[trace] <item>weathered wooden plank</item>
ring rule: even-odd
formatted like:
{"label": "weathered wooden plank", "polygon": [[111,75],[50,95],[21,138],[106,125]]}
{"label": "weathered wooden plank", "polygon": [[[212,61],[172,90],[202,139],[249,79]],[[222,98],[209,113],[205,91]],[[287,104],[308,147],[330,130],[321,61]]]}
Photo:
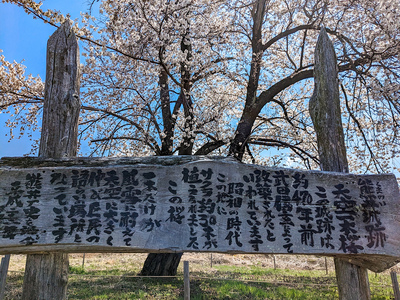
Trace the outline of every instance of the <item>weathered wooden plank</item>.
{"label": "weathered wooden plank", "polygon": [[[230,159],[204,157],[173,156],[169,157],[95,159],[72,158],[62,159],[21,158],[0,160],[0,253],[32,253],[46,251],[75,252],[169,252],[192,251],[242,253],[288,253],[344,256],[374,271],[383,271],[400,260],[399,217],[400,206],[398,186],[394,175],[358,175],[328,172],[273,168],[243,164]],[[357,238],[353,240],[348,240],[344,234],[350,230]]]}
{"label": "weathered wooden plank", "polygon": [[47,45],[46,68],[45,96],[39,156],[55,158],[64,157],[76,156],[77,150],[78,121],[81,104],[80,99],[79,50],[78,41],[67,19],[60,27],[49,39]]}
{"label": "weathered wooden plank", "polygon": [[[314,92],[309,102],[310,112],[317,138],[318,149],[321,169],[327,171],[343,172],[346,173],[349,171],[346,153],[346,148],[341,118],[338,75],[337,61],[334,48],[324,28],[322,28],[317,43],[315,51],[314,81],[315,85]],[[371,298],[369,286],[368,273],[366,267],[361,267],[353,264],[343,259],[334,258],[339,295],[340,300],[367,300]],[[349,230],[343,230],[342,239],[356,241],[359,239],[357,232]],[[371,218],[368,225],[374,228],[380,228],[381,224],[379,218]],[[348,213],[344,213],[342,216],[343,221],[348,223],[353,221]]]}
{"label": "weathered wooden plank", "polygon": [[[47,45],[45,92],[41,138],[38,156],[55,158],[75,156],[77,151],[78,118],[81,104],[79,97],[80,90],[79,59],[79,49],[77,39],[69,23],[67,19],[49,39]],[[22,300],[55,299],[59,300],[66,299],[68,276],[68,255],[64,253],[28,254],[26,263]],[[27,223],[21,230],[32,235],[29,217]],[[31,211],[26,214],[33,214],[34,206],[33,202],[28,202],[26,209]],[[31,197],[28,201],[34,201]]]}

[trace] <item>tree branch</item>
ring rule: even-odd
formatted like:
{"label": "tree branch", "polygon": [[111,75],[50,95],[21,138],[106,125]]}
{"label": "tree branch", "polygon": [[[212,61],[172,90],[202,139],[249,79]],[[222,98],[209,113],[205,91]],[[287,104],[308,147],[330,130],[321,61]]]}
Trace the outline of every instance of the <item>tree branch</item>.
{"label": "tree branch", "polygon": [[155,149],[156,155],[160,155],[160,149],[155,139],[149,135],[150,134],[137,123],[129,119],[124,116],[118,115],[118,114],[111,111],[109,111],[105,109],[96,108],[87,106],[81,106],[81,109],[85,110],[103,112],[101,113],[115,117],[128,123],[136,128],[146,137],[147,137]]}

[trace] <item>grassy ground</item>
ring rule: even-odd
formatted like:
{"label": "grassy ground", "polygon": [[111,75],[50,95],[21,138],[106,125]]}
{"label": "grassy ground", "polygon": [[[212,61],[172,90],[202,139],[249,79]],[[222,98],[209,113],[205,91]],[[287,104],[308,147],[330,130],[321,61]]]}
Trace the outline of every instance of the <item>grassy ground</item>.
{"label": "grassy ground", "polygon": [[[212,261],[210,254],[184,254],[182,261],[187,260],[190,264],[191,299],[331,299],[338,299],[336,283],[332,259],[327,259],[328,274],[326,274],[325,259],[312,256],[275,256],[275,270],[273,257],[262,255],[231,255],[213,254]],[[183,266],[179,267],[177,278],[150,278],[136,277],[147,255],[141,254],[86,254],[83,268],[83,254],[70,255],[70,271],[68,291],[68,299],[183,299]],[[22,291],[23,271],[26,257],[19,255],[15,255],[11,257],[9,276],[6,287],[6,299],[20,299]],[[389,270],[381,274],[369,273],[372,299],[393,299]]]}

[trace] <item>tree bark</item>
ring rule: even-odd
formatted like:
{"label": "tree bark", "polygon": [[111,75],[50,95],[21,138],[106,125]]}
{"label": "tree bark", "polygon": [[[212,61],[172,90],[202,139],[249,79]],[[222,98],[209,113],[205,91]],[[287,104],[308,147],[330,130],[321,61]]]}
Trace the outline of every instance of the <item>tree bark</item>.
{"label": "tree bark", "polygon": [[[309,108],[314,127],[316,133],[321,170],[326,171],[341,172],[348,173],[348,166],[344,136],[341,118],[338,77],[338,71],[335,52],[332,44],[324,28],[322,28],[317,43],[315,51],[315,58],[314,79],[315,83],[314,92],[309,103]],[[339,296],[340,300],[367,300],[371,298],[370,293],[367,269],[359,267],[337,258],[335,258],[336,275],[338,284]]]}
{"label": "tree bark", "polygon": [[[185,118],[185,131],[182,142],[179,147],[179,155],[192,155],[195,137],[193,133],[194,120],[193,111],[193,104],[189,92],[192,86],[190,67],[182,61],[181,66],[181,84],[182,82],[181,92],[177,102],[182,101]],[[165,253],[161,254],[155,253],[150,253],[147,257],[140,273],[143,276],[175,276],[183,253]],[[168,80],[166,72],[161,71],[160,80],[160,93],[163,112],[164,130],[166,137],[162,144],[162,150],[161,155],[171,155],[173,146],[173,134],[176,116],[172,117],[170,113],[169,95],[168,86]],[[192,57],[192,46],[187,34],[183,34],[181,42],[181,51],[186,54],[186,58],[189,62]]]}
{"label": "tree bark", "polygon": [[262,28],[263,20],[265,16],[266,2],[265,0],[260,0],[255,2],[252,11],[253,27],[251,44],[252,42],[252,57],[247,88],[245,105],[241,119],[238,124],[235,136],[230,146],[229,154],[242,162],[248,140],[255,121],[262,107],[257,104],[257,94],[261,69],[261,65],[263,53],[262,36]]}
{"label": "tree bark", "polygon": [[163,131],[164,135],[161,139],[161,155],[171,155],[173,147],[174,125],[174,119],[171,113],[171,107],[169,90],[168,75],[163,68],[161,69],[159,79],[160,97],[162,114],[163,122]]}
{"label": "tree bark", "polygon": [[[77,39],[67,20],[48,40],[47,49],[45,95],[41,139],[39,151],[39,157],[58,158],[75,156],[77,152],[77,142],[78,122],[80,106],[79,91],[80,84],[79,79],[79,51]],[[68,254],[59,253],[28,255],[26,265],[24,279],[22,299],[26,300],[51,299],[66,299],[69,261]]]}
{"label": "tree bark", "polygon": [[177,273],[177,269],[183,253],[150,253],[147,257],[143,267],[140,273],[141,276],[175,276]]}

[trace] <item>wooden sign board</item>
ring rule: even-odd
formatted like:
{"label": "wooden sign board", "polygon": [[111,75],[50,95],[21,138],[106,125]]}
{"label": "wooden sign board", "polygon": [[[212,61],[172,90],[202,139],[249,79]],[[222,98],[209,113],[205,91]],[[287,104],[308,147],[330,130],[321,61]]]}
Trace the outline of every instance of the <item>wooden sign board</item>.
{"label": "wooden sign board", "polygon": [[78,158],[55,160],[35,158],[4,158],[0,160],[0,254],[37,253],[45,251],[78,252],[195,252],[306,254],[338,256],[377,272],[385,270],[400,261],[400,205],[397,181],[393,175],[360,175],[263,167],[239,163],[231,159],[210,157],[171,156],[167,157],[96,159]]}

